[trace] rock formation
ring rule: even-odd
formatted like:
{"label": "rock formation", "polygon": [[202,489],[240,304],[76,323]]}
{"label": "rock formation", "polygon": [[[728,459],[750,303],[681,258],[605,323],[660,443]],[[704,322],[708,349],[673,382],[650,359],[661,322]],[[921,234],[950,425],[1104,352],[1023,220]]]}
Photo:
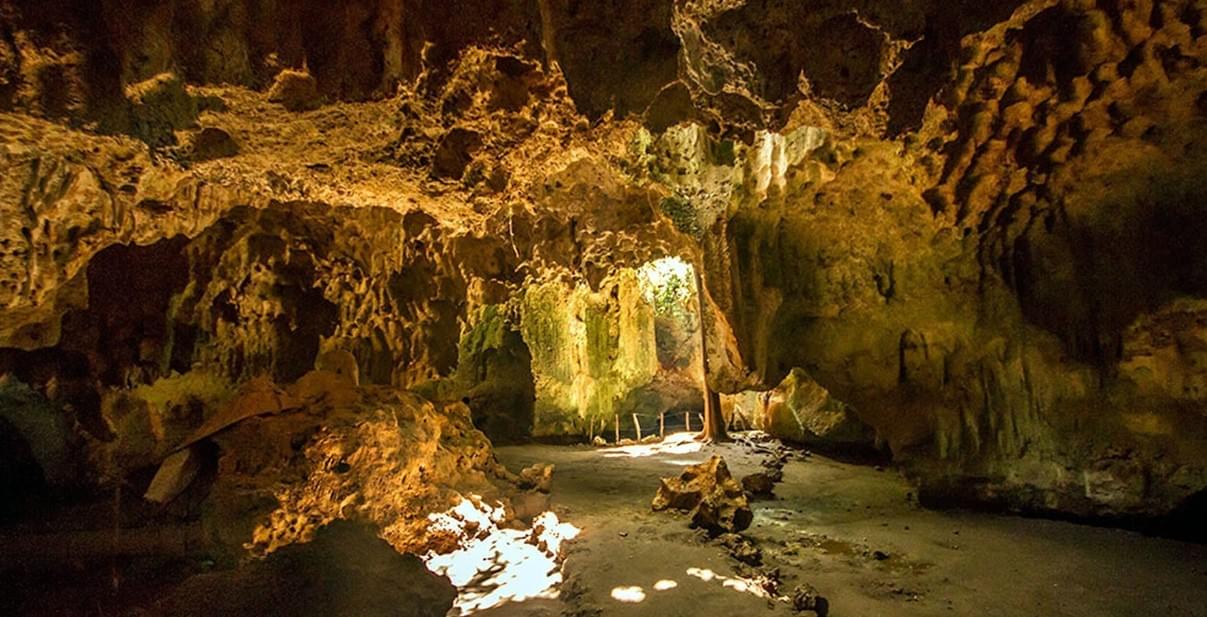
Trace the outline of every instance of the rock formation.
{"label": "rock formation", "polygon": [[672,509],[687,512],[692,528],[702,529],[714,535],[724,533],[738,533],[748,528],[753,518],[742,484],[733,478],[721,456],[714,456],[703,463],[686,467],[678,477],[663,478],[652,503],[652,508],[656,511]]}
{"label": "rock formation", "polygon": [[[0,5],[0,366],[0,461],[5,469],[40,469],[39,488],[2,476],[0,486],[19,492],[91,490],[121,474],[151,470],[178,435],[166,429],[201,421],[256,376],[287,385],[311,371],[322,354],[350,355],[366,397],[353,404],[364,416],[464,414],[497,439],[590,433],[593,423],[634,407],[667,408],[682,402],[658,363],[676,361],[657,344],[658,318],[638,301],[632,274],[653,259],[678,255],[700,271],[709,386],[726,393],[775,388],[790,374],[821,389],[850,426],[866,425],[931,500],[965,500],[1027,510],[1114,517],[1163,516],[1207,488],[1204,215],[1207,120],[1207,6],[1198,0],[859,1],[629,0],[622,2],[365,0],[337,3],[174,0],[133,12],[124,2],[51,0]],[[329,440],[362,439],[351,421]]]}

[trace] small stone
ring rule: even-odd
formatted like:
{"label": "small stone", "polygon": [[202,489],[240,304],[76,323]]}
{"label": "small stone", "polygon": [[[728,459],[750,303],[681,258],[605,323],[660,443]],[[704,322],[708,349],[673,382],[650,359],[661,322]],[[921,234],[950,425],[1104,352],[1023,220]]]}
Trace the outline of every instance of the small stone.
{"label": "small stone", "polygon": [[519,486],[522,489],[528,489],[533,488],[543,493],[549,493],[552,485],[552,476],[554,469],[554,465],[537,463],[521,470]]}
{"label": "small stone", "polygon": [[191,158],[199,161],[230,157],[238,154],[239,148],[232,136],[225,130],[215,127],[205,127],[192,139]]}
{"label": "small stone", "polygon": [[811,611],[823,617],[828,611],[828,603],[825,598],[820,595],[816,588],[808,584],[797,585],[791,594],[792,606],[797,611]]}
{"label": "small stone", "polygon": [[743,477],[741,481],[742,486],[746,493],[752,497],[773,497],[774,481],[771,475],[767,472],[759,472]]}
{"label": "small stone", "polygon": [[737,536],[737,539],[731,543],[727,544],[730,556],[742,563],[752,566],[758,566],[762,564],[762,552],[749,541],[736,534],[726,534]]}
{"label": "small stone", "polygon": [[875,550],[872,555],[875,560],[879,561],[883,561],[889,559],[890,555],[886,552],[881,550]]}
{"label": "small stone", "polygon": [[268,92],[268,101],[280,104],[289,111],[302,111],[314,109],[319,106],[320,99],[315,78],[309,72],[290,69],[285,69],[278,74]]}

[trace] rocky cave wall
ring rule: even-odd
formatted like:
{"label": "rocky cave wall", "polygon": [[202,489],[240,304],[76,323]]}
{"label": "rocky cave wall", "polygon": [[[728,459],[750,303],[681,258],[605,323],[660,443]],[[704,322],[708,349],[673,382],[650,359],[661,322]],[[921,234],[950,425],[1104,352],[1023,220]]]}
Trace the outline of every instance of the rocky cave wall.
{"label": "rocky cave wall", "polygon": [[[414,388],[434,399],[467,401],[476,419],[511,437],[526,432],[525,403],[549,388],[540,367],[572,372],[559,382],[568,410],[592,398],[565,388],[602,370],[526,324],[522,306],[546,289],[565,327],[578,296],[607,298],[619,270],[675,254],[701,266],[711,386],[728,394],[809,379],[845,410],[858,417],[932,498],[951,497],[1024,509],[1111,516],[1167,514],[1207,486],[1202,330],[1207,265],[1201,247],[1207,113],[1207,6],[1197,0],[1045,0],[992,3],[687,0],[313,3],[179,0],[137,10],[127,3],[7,2],[0,11],[0,128],[3,144],[0,257],[0,367],[21,385],[17,415],[49,407],[91,439],[111,439],[113,401],[176,374],[214,374],[231,387],[259,373],[294,380],[324,352],[350,352],[362,382]],[[643,381],[649,357],[621,363],[643,377],[615,383],[618,392]],[[576,430],[571,422],[550,422],[549,432]]]}

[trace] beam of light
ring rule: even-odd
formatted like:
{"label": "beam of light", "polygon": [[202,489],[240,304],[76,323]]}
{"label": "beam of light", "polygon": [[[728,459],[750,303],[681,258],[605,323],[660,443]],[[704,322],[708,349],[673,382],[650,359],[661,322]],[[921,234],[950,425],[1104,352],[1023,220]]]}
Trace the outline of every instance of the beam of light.
{"label": "beam of light", "polygon": [[695,434],[686,432],[669,435],[661,442],[649,444],[642,444],[618,447],[604,450],[602,456],[609,458],[639,458],[662,454],[680,455],[698,452],[703,448],[703,442],[695,440]]}
{"label": "beam of light", "polygon": [[452,534],[460,540],[457,550],[444,554],[429,553],[422,558],[430,571],[448,577],[460,593],[450,614],[455,617],[467,615],[508,602],[521,602],[532,598],[557,598],[562,580],[561,564],[563,543],[577,536],[580,530],[572,524],[560,522],[554,513],[546,512],[535,518],[530,530],[503,529],[499,526],[507,519],[503,505],[492,506],[475,497],[463,500],[447,512],[433,514],[428,517],[434,529]]}
{"label": "beam of light", "polygon": [[646,595],[643,589],[637,586],[627,586],[625,587],[616,587],[611,590],[611,597],[616,600],[623,603],[639,603],[645,600]]}

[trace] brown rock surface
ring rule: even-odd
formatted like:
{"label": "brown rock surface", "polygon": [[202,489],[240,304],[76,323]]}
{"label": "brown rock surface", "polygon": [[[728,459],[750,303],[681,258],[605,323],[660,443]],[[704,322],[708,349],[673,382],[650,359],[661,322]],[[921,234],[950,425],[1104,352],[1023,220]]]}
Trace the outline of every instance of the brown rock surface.
{"label": "brown rock surface", "polygon": [[[468,399],[474,418],[510,439],[533,431],[550,383],[569,384],[556,408],[572,411],[540,428],[548,434],[580,432],[591,415],[651,383],[644,374],[617,377],[620,333],[643,332],[638,312],[589,323],[593,345],[555,347],[610,352],[556,357],[566,374],[539,375],[550,341],[539,330],[586,339],[587,322],[606,311],[620,316],[620,269],[677,254],[702,268],[708,377],[715,390],[775,388],[787,375],[804,374],[844,411],[837,425],[870,427],[930,498],[962,498],[1024,509],[1105,516],[1164,515],[1207,489],[1203,366],[1207,10],[1197,1],[862,2],[632,1],[616,4],[360,0],[342,3],[171,0],[136,12],[116,1],[13,3],[0,12],[0,366],[76,428],[55,447],[71,449],[82,481],[95,475],[95,441],[115,442],[132,454],[122,465],[153,464],[173,431],[192,430],[210,395],[150,401],[136,390],[203,370],[231,389],[260,374],[288,384],[313,368],[319,354],[342,350],[353,356],[361,384],[419,388],[439,402]],[[525,316],[526,296],[544,292],[547,305],[574,295],[599,310],[569,311],[556,323]],[[269,100],[277,75],[300,77],[307,108],[296,114]]]}
{"label": "brown rock surface", "polygon": [[678,477],[662,478],[660,486],[652,502],[652,508],[656,511],[671,509],[689,512],[691,527],[702,529],[714,534],[741,532],[749,526],[753,517],[741,485],[731,476],[723,459],[714,455],[707,462],[686,467]]}
{"label": "brown rock surface", "polygon": [[380,536],[401,552],[447,551],[460,541],[432,530],[428,515],[449,510],[469,494],[505,500],[512,489],[508,475],[495,461],[488,441],[470,422],[468,411],[462,404],[440,408],[414,395],[383,386],[354,386],[333,373],[310,372],[287,391],[303,404],[297,412],[244,420],[215,437],[221,451],[213,499],[220,523],[228,528],[227,539],[246,538],[249,551],[263,555],[293,543],[309,541],[318,529],[334,521],[348,519],[371,523],[381,530]]}

